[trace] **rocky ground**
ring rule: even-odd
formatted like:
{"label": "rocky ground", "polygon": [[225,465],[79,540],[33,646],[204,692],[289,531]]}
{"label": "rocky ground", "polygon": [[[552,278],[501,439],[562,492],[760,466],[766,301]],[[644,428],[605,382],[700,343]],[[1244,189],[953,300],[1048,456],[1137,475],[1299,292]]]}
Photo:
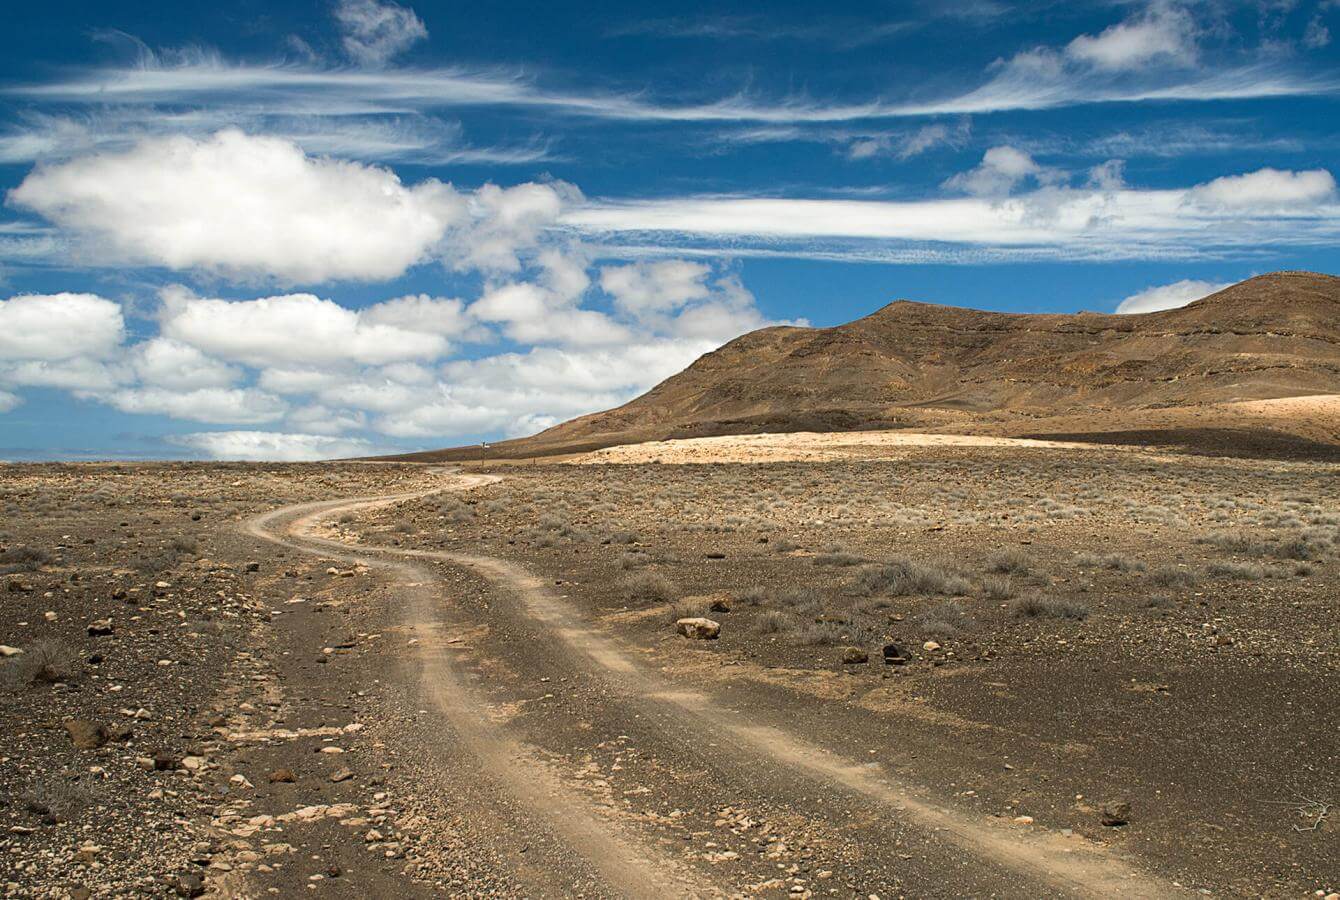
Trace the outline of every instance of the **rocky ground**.
{"label": "rocky ground", "polygon": [[12,896],[333,894],[989,896],[1206,894],[1299,897],[1340,889],[1340,838],[1332,806],[1340,795],[1340,613],[1340,485],[1333,465],[1055,447],[905,446],[797,461],[671,464],[602,458],[491,467],[482,478],[411,466],[10,466],[0,470],[1,651],[0,881]]}

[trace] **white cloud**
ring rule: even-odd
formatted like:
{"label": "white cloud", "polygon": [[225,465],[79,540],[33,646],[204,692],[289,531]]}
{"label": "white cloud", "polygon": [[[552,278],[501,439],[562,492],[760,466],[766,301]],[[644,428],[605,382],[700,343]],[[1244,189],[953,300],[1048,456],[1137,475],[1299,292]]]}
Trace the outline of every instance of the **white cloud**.
{"label": "white cloud", "polygon": [[1113,159],[1090,168],[1087,181],[1088,186],[1106,191],[1119,190],[1126,187],[1124,176],[1125,161]]}
{"label": "white cloud", "polygon": [[374,0],[338,0],[334,13],[343,33],[343,47],[352,59],[366,66],[380,66],[428,35],[426,27],[413,10],[391,2],[378,2]]}
{"label": "white cloud", "polygon": [[258,424],[275,421],[283,416],[287,406],[281,398],[263,391],[252,389],[203,388],[186,391],[151,387],[116,391],[101,398],[121,411],[136,414],[157,414],[179,419],[216,424]]}
{"label": "white cloud", "polygon": [[19,406],[23,402],[21,397],[11,392],[0,390],[0,414],[11,411]]}
{"label": "white cloud", "polygon": [[1160,3],[1132,18],[1112,26],[1095,36],[1083,35],[1076,38],[1066,47],[1066,55],[1101,69],[1120,70],[1138,68],[1156,61],[1184,65],[1194,63],[1197,55],[1195,22],[1188,12],[1166,3]]}
{"label": "white cloud", "polygon": [[1319,13],[1308,22],[1303,39],[1303,45],[1309,49],[1318,49],[1328,46],[1331,42],[1331,36],[1330,31]]}
{"label": "white cloud", "polygon": [[1322,169],[1302,171],[1292,171],[1265,168],[1241,175],[1220,177],[1196,188],[1188,193],[1189,201],[1207,206],[1231,210],[1257,211],[1268,210],[1285,210],[1314,206],[1335,199],[1337,182],[1329,171]]}
{"label": "white cloud", "polygon": [[440,332],[413,331],[376,321],[379,315],[404,321],[436,316],[435,329],[442,324],[442,316],[450,316],[449,306],[429,305],[416,300],[410,305],[395,300],[386,310],[355,311],[309,294],[284,295],[244,301],[199,298],[179,287],[164,290],[160,329],[163,335],[193,346],[214,357],[259,367],[337,366],[348,363],[376,364],[417,359],[431,359],[445,354],[448,344]]}
{"label": "white cloud", "polygon": [[406,296],[381,302],[365,309],[359,315],[360,322],[365,325],[384,325],[406,331],[440,335],[448,338],[460,336],[471,330],[472,324],[465,312],[465,304],[457,299],[434,297],[424,294]]}
{"label": "white cloud", "polygon": [[[1340,211],[1329,172],[1279,172],[1268,169],[1191,188],[1151,190],[1047,187],[1005,198],[973,197],[908,201],[694,196],[646,201],[590,203],[565,214],[562,223],[606,244],[607,254],[621,249],[607,242],[622,235],[644,242],[625,249],[625,253],[661,252],[681,255],[692,249],[708,254],[761,255],[912,262],[957,261],[985,258],[1118,259],[1197,256],[1281,246],[1332,246],[1340,237]],[[674,244],[664,250],[657,241]]]}
{"label": "white cloud", "polygon": [[235,460],[297,462],[367,456],[388,451],[362,439],[311,434],[255,431],[217,431],[172,436],[167,439],[178,445],[200,451],[215,459]]}
{"label": "white cloud", "polygon": [[993,197],[1009,195],[1023,180],[1032,179],[1043,183],[1054,180],[1055,172],[1041,166],[1027,153],[1011,146],[1003,145],[988,149],[977,167],[949,178],[943,183],[945,188],[977,196]]}
{"label": "white cloud", "polygon": [[102,359],[112,354],[121,344],[125,336],[124,321],[120,305],[92,294],[62,293],[51,295],[19,295],[0,301],[0,360],[39,360]]}
{"label": "white cloud", "polygon": [[[549,90],[524,76],[461,68],[370,70],[286,64],[233,64],[211,55],[167,65],[150,58],[135,66],[99,69],[64,80],[12,89],[12,93],[40,101],[94,104],[148,105],[168,103],[193,106],[230,100],[270,109],[314,115],[391,114],[470,106],[531,108],[569,115],[619,121],[819,123],[1052,108],[1094,103],[1188,100],[1203,101],[1336,93],[1340,86],[1334,74],[1300,75],[1276,59],[1234,67],[1160,71],[1155,78],[1115,79],[1089,62],[1049,50],[1021,55],[994,67],[980,87],[930,100],[835,103],[803,98],[763,99],[743,93],[706,103],[685,105],[649,100],[645,95]],[[1113,51],[1107,57],[1117,61],[1123,54]]]}
{"label": "white cloud", "polygon": [[136,346],[132,354],[132,363],[135,373],[143,383],[164,388],[189,390],[193,389],[229,387],[240,378],[241,373],[235,368],[206,356],[195,347],[171,339],[158,337]]}
{"label": "white cloud", "polygon": [[600,283],[602,290],[611,295],[618,307],[634,315],[675,310],[694,300],[706,299],[710,292],[705,282],[712,270],[705,264],[682,260],[669,260],[657,262],[643,262],[625,266],[607,267],[601,270]]}
{"label": "white cloud", "polygon": [[13,362],[0,361],[0,382],[13,386],[48,387],[66,390],[85,395],[110,390],[128,380],[123,370],[114,364],[89,358],[50,361],[42,360],[24,360]]}
{"label": "white cloud", "polygon": [[392,171],[380,167],[308,156],[294,143],[225,129],[206,139],[178,137],[148,139],[123,152],[105,152],[59,164],[39,167],[8,195],[10,203],[34,211],[81,238],[89,251],[106,260],[160,265],[173,269],[202,269],[236,277],[273,278],[293,282],[394,278],[428,256],[450,227],[465,218],[465,201],[449,186],[432,179],[407,188]]}
{"label": "white cloud", "polygon": [[1119,314],[1137,314],[1178,308],[1228,287],[1230,283],[1214,283],[1201,280],[1183,280],[1170,284],[1152,287],[1127,297],[1119,303],[1115,311]]}
{"label": "white cloud", "polygon": [[286,424],[308,434],[339,435],[346,432],[364,430],[367,426],[367,417],[360,411],[333,409],[321,404],[314,404],[291,411],[286,418]]}
{"label": "white cloud", "polygon": [[580,193],[573,187],[564,183],[543,184],[527,183],[508,188],[486,183],[469,198],[470,224],[455,233],[448,253],[458,269],[477,269],[492,273],[513,273],[521,268],[520,252],[535,247],[539,242],[542,231],[556,221],[566,205],[580,200]]}

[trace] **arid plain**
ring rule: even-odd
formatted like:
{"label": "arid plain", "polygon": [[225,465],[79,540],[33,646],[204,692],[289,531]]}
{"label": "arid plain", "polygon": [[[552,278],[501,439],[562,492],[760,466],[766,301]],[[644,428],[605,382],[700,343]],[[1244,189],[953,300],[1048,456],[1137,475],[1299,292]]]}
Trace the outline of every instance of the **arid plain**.
{"label": "arid plain", "polygon": [[[1340,483],[1333,460],[1234,458],[1107,445],[869,434],[762,436],[647,445],[537,461],[448,466],[381,463],[286,465],[15,465],[4,468],[4,750],[0,758],[5,882],[46,896],[133,893],[252,896],[312,889],[342,897],[442,891],[475,895],[1045,896],[1302,896],[1339,887],[1336,800]],[[719,626],[715,639],[677,623],[687,617]]]}

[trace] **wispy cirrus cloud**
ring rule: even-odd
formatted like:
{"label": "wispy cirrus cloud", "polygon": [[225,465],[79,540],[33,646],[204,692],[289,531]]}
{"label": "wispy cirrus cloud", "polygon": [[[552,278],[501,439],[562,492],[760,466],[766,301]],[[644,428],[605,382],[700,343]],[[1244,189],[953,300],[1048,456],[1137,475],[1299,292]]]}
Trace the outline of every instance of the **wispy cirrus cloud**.
{"label": "wispy cirrus cloud", "polygon": [[1267,248],[1331,245],[1340,237],[1340,201],[1333,176],[1325,169],[1296,172],[1265,169],[1177,189],[1140,189],[1119,185],[1119,179],[1078,188],[1054,184],[1012,196],[1001,195],[1025,177],[1036,177],[1041,169],[1030,159],[1013,153],[1004,163],[1006,184],[995,182],[989,196],[899,201],[714,196],[648,200],[592,202],[569,211],[560,221],[616,254],[621,245],[633,257],[670,244],[680,256],[699,250],[738,255],[788,255],[817,258],[903,262],[967,262],[988,259],[1125,259],[1192,258],[1229,250],[1245,255]]}
{"label": "wispy cirrus cloud", "polygon": [[991,67],[985,81],[963,90],[930,97],[877,97],[861,102],[829,102],[806,96],[774,98],[744,92],[704,102],[682,103],[619,90],[564,90],[544,86],[534,77],[518,70],[453,68],[369,70],[319,66],[308,62],[263,64],[229,62],[216,54],[197,53],[172,63],[149,57],[135,65],[92,70],[50,82],[9,88],[10,96],[48,102],[133,105],[229,102],[241,106],[260,106],[285,115],[390,115],[458,107],[509,107],[546,110],[556,114],[614,121],[670,122],[821,123],[1051,109],[1077,105],[1150,101],[1213,101],[1338,93],[1340,80],[1334,73],[1302,73],[1281,59],[1255,60],[1221,66],[1106,67],[1071,53],[1043,48],[1025,52]]}

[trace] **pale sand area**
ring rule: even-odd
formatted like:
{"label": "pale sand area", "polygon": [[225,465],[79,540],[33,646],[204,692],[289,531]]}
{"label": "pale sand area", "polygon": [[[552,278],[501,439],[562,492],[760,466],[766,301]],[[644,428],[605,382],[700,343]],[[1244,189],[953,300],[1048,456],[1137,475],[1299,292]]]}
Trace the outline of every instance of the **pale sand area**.
{"label": "pale sand area", "polygon": [[832,461],[846,459],[899,458],[907,449],[921,447],[999,447],[1090,450],[1112,448],[1099,444],[972,435],[913,433],[904,431],[816,432],[753,434],[657,441],[617,446],[574,456],[566,461],[575,464],[632,464],[656,461],[664,463]]}

